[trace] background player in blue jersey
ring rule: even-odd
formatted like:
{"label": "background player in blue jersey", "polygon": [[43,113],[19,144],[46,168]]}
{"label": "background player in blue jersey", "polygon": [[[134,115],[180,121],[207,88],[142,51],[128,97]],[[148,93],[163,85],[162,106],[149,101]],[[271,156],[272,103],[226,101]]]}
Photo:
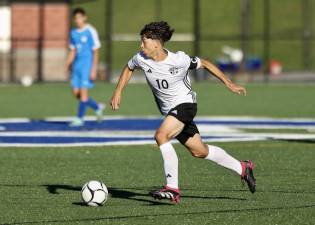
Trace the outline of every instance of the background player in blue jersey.
{"label": "background player in blue jersey", "polygon": [[87,107],[93,108],[99,121],[102,119],[104,105],[95,102],[88,94],[88,90],[94,87],[94,81],[97,75],[97,68],[99,57],[99,49],[101,45],[98,36],[97,32],[94,27],[87,23],[87,17],[85,12],[81,7],[73,10],[73,19],[76,27],[71,30],[70,35],[70,51],[67,59],[66,66],[67,70],[71,70],[71,82],[73,94],[79,101],[77,116],[70,124],[70,126],[81,126],[85,124],[83,119]]}

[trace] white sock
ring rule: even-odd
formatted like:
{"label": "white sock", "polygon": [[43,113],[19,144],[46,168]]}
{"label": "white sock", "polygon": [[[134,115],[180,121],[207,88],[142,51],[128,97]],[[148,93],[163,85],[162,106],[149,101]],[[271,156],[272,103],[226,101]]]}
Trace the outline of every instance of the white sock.
{"label": "white sock", "polygon": [[234,171],[240,175],[242,174],[242,167],[240,162],[231,156],[225,151],[221,148],[216,146],[208,145],[209,153],[207,157],[205,159],[211,160],[212,161],[224,167]]}
{"label": "white sock", "polygon": [[161,151],[164,162],[164,169],[167,185],[168,186],[172,188],[177,189],[178,187],[178,160],[177,155],[171,143],[169,142],[168,142],[159,146],[159,147]]}

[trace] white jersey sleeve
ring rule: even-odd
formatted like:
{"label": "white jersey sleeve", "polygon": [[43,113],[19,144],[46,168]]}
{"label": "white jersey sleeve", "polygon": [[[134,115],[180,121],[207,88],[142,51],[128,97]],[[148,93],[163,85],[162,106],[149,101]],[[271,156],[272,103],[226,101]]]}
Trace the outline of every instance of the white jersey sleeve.
{"label": "white jersey sleeve", "polygon": [[93,50],[98,49],[102,46],[101,45],[99,38],[98,33],[94,27],[90,25],[88,25],[88,29],[91,35],[91,41],[90,39],[91,45]]}
{"label": "white jersey sleeve", "polygon": [[191,57],[186,54],[185,52],[180,51],[178,52],[177,53],[179,62],[182,67],[192,70],[195,69],[199,69],[201,66],[201,61],[199,57],[195,56]]}
{"label": "white jersey sleeve", "polygon": [[128,62],[128,64],[127,64],[129,69],[132,70],[134,70],[139,67],[139,62],[138,57],[139,53],[138,53],[132,57]]}

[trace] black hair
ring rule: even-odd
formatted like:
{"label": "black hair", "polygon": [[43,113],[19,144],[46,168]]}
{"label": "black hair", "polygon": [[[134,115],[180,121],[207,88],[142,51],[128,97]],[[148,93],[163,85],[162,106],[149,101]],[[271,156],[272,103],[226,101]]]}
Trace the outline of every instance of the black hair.
{"label": "black hair", "polygon": [[86,13],[85,10],[82,8],[75,8],[72,13],[72,16],[74,16],[78,14],[84,15],[85,17]]}
{"label": "black hair", "polygon": [[171,38],[174,31],[174,29],[171,29],[171,28],[168,23],[164,21],[159,21],[161,22],[152,22],[148,24],[145,25],[140,32],[140,34],[143,38],[143,36],[147,38],[159,40],[163,43],[169,41]]}

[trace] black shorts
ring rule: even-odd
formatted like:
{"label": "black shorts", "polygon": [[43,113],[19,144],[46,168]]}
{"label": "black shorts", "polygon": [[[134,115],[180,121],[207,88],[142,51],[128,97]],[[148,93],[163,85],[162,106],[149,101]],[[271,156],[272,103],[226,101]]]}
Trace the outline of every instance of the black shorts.
{"label": "black shorts", "polygon": [[196,125],[193,121],[194,117],[196,116],[197,110],[197,104],[195,103],[183,103],[179,105],[178,105],[170,110],[167,115],[169,115],[173,116],[185,124],[185,126],[181,133],[179,134],[175,137],[180,143],[185,144],[187,140],[191,137],[193,137],[197,132],[199,135],[199,131]]}

